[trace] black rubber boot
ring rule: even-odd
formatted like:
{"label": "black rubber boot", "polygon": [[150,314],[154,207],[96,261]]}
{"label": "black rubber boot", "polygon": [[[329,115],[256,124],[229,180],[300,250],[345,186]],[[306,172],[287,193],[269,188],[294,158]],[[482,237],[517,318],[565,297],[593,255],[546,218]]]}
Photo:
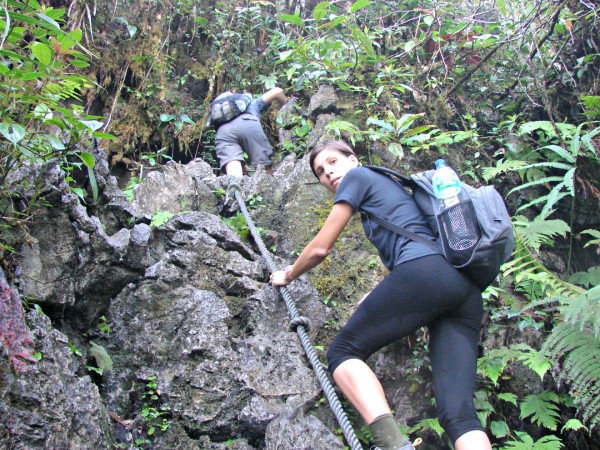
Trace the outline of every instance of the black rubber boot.
{"label": "black rubber boot", "polygon": [[381,450],[414,450],[414,446],[400,431],[396,422],[391,414],[384,414],[384,415],[377,417],[369,426],[376,449]]}

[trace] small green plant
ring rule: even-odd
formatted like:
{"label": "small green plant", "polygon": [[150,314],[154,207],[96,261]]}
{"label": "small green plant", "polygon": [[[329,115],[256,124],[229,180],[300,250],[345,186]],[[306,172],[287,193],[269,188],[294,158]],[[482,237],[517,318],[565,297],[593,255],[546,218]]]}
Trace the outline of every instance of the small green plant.
{"label": "small green plant", "polygon": [[153,167],[164,162],[161,160],[172,160],[171,156],[165,154],[168,148],[164,147],[154,152],[150,152],[146,154],[141,155],[141,161],[147,161],[149,166]]}
{"label": "small green plant", "polygon": [[173,213],[169,211],[163,211],[157,210],[152,216],[152,217],[150,225],[152,227],[160,227],[168,222],[168,220],[174,216],[174,213]]}
{"label": "small green plant", "polygon": [[330,320],[325,322],[324,324],[324,328],[333,330],[338,331],[341,329],[340,325],[336,320],[332,319]]}
{"label": "small green plant", "polygon": [[69,348],[72,354],[76,356],[83,356],[82,352],[79,350],[77,348],[74,344],[70,343],[66,343]]}
{"label": "small green plant", "polygon": [[329,305],[334,307],[337,306],[337,302],[334,300],[332,300],[332,296],[330,295],[323,299],[323,302],[324,304],[329,306]]}
{"label": "small green plant", "polygon": [[153,375],[148,378],[142,398],[146,400],[143,404],[141,412],[141,415],[145,420],[147,424],[147,435],[151,436],[155,433],[157,428],[164,432],[169,426],[172,421],[168,418],[173,414],[170,408],[166,406],[160,406],[158,409],[152,404],[159,399],[160,394],[156,380],[157,376]]}
{"label": "small green plant", "polygon": [[226,194],[226,191],[222,188],[221,187],[216,190],[210,191],[214,194],[219,198],[224,198]]}
{"label": "small green plant", "polygon": [[243,215],[239,211],[236,215],[229,218],[222,218],[222,222],[226,225],[233,229],[240,237],[242,241],[246,241],[250,232],[245,219]]}
{"label": "small green plant", "polygon": [[111,328],[110,327],[105,316],[101,316],[98,323],[97,328],[101,333],[106,334],[110,333]]}
{"label": "small green plant", "polygon": [[255,209],[259,207],[265,207],[264,202],[263,204],[264,199],[262,196],[254,194],[250,194],[247,199],[246,202],[248,209]]}
{"label": "small green plant", "polygon": [[[303,156],[307,148],[306,144],[312,128],[311,124],[303,116],[291,113],[285,124],[281,115],[277,117],[277,123],[280,127],[291,128],[292,132],[292,140],[285,141],[282,145],[281,151],[284,153],[295,153],[299,157]],[[298,105],[294,105],[296,110],[302,110]]]}
{"label": "small green plant", "polygon": [[134,188],[143,181],[142,179],[135,176],[132,176],[127,183],[127,184],[123,190],[123,192],[130,203],[134,198]]}

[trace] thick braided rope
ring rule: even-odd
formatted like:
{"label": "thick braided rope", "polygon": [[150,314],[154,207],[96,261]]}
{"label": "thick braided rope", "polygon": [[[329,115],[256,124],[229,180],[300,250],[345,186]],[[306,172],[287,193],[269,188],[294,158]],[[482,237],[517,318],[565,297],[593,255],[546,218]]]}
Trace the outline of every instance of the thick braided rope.
{"label": "thick braided rope", "polygon": [[[315,350],[312,345],[308,337],[307,330],[303,323],[297,323],[301,320],[307,319],[300,316],[297,310],[289,292],[285,286],[280,288],[281,293],[292,319],[292,324],[296,325],[296,331],[300,338],[301,342],[330,405],[330,407],[336,418],[349,445],[352,450],[362,450],[362,447],[358,439],[328,378]],[[272,273],[276,271],[276,267],[270,253],[267,249],[249,214],[241,194],[238,190],[235,190],[235,197],[238,202],[241,211],[247,223],[249,229],[262,255],[267,262],[269,269]]]}

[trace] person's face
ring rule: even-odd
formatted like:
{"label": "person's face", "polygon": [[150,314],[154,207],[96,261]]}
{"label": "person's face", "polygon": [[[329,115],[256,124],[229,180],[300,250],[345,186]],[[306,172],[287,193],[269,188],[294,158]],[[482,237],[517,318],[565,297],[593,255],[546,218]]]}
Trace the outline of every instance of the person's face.
{"label": "person's face", "polygon": [[359,166],[359,160],[353,155],[347,155],[336,150],[324,149],[316,156],[313,163],[315,171],[321,184],[334,194],[343,178],[349,170]]}

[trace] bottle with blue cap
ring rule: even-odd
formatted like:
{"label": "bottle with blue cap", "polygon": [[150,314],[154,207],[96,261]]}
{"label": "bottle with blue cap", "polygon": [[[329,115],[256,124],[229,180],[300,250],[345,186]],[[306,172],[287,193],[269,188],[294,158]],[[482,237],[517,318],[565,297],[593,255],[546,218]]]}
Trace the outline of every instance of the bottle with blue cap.
{"label": "bottle with blue cap", "polygon": [[435,162],[436,170],[432,178],[433,191],[436,198],[435,207],[435,212],[441,223],[441,230],[446,236],[446,241],[451,249],[457,251],[469,249],[476,245],[478,238],[469,197],[462,188],[460,180],[456,173],[451,167],[447,166],[443,159],[439,159]]}
{"label": "bottle with blue cap", "polygon": [[434,194],[437,200],[436,205],[436,214],[437,214],[462,201],[468,200],[468,198],[462,189],[460,180],[457,174],[451,167],[447,166],[444,159],[439,159],[435,161],[436,170],[432,180]]}

